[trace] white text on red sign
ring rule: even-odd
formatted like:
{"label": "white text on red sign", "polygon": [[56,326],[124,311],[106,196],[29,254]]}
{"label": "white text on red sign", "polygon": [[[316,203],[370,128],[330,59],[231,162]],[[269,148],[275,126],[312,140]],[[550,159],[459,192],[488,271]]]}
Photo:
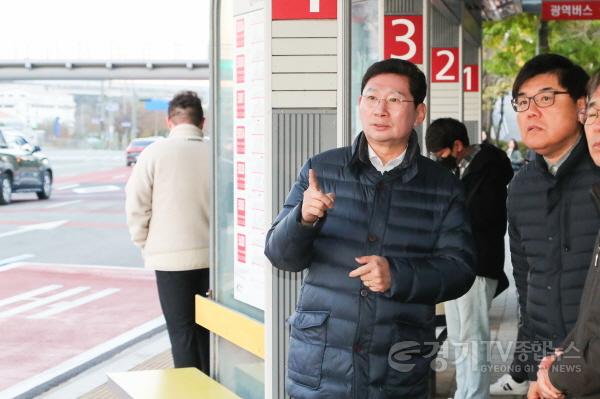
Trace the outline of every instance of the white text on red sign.
{"label": "white text on red sign", "polygon": [[406,60],[418,64],[423,64],[423,37],[422,16],[418,15],[406,16],[389,15],[384,17],[384,58],[396,58]]}
{"label": "white text on red sign", "polygon": [[453,83],[459,81],[459,65],[458,48],[453,47],[451,48],[432,48],[432,58],[431,62],[432,78],[432,82],[439,83]]}
{"label": "white text on red sign", "polygon": [[272,19],[275,20],[313,19],[337,19],[337,0],[272,0]]}

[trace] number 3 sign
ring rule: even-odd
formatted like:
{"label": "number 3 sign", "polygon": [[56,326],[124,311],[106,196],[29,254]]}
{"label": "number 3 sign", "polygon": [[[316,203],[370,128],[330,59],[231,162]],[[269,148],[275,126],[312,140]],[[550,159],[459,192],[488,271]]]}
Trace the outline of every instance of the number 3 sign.
{"label": "number 3 sign", "polygon": [[384,17],[384,58],[397,58],[410,61],[415,64],[423,64],[423,18],[419,15],[392,15]]}
{"label": "number 3 sign", "polygon": [[459,63],[458,48],[432,48],[431,68],[432,72],[431,81],[438,83],[446,83],[459,82]]}

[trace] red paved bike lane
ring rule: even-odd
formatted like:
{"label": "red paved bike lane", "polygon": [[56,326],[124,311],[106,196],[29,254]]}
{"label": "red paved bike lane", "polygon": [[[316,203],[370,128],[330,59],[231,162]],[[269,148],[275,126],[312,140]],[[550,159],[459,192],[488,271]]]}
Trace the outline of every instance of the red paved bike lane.
{"label": "red paved bike lane", "polygon": [[163,324],[155,283],[154,273],[143,269],[131,268],[33,263],[20,263],[0,268],[0,397],[12,397],[63,372],[95,357]]}

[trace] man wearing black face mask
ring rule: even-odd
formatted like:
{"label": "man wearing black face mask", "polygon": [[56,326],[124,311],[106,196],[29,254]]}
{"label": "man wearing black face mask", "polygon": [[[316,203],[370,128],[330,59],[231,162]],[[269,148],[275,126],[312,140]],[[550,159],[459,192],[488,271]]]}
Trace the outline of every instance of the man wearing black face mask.
{"label": "man wearing black face mask", "polygon": [[455,157],[450,153],[444,157],[440,156],[433,152],[429,154],[431,158],[440,164],[448,168],[453,174],[457,174],[458,172],[458,163],[456,157]]}
{"label": "man wearing black face mask", "polygon": [[490,144],[478,144],[470,145],[468,134],[464,124],[452,118],[441,118],[432,122],[426,133],[426,145],[431,157],[446,166],[458,176],[464,185],[466,198],[466,205],[470,218],[475,245],[476,262],[475,269],[477,276],[472,288],[463,296],[445,303],[445,309],[450,347],[456,350],[456,359],[463,359],[456,364],[456,375],[457,389],[454,397],[458,399],[488,398],[489,394],[490,375],[484,371],[487,364],[485,343],[490,341],[489,318],[489,310],[492,298],[508,287],[508,280],[504,272],[504,237],[507,226],[507,213],[506,208],[507,186],[513,175],[511,164],[505,152]]}

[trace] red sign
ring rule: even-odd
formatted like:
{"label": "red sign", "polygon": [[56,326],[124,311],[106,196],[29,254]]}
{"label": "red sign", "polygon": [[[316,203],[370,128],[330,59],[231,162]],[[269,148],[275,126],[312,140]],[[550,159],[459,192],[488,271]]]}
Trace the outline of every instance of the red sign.
{"label": "red sign", "polygon": [[244,47],[244,18],[240,18],[236,20],[236,46],[237,48]]}
{"label": "red sign", "polygon": [[236,129],[236,153],[241,155],[245,154],[245,127],[243,126],[237,126]]}
{"label": "red sign", "polygon": [[432,53],[431,64],[432,72],[431,81],[438,83],[448,83],[459,82],[459,49],[454,47],[452,48],[432,48]]}
{"label": "red sign", "polygon": [[464,65],[463,72],[463,92],[479,92],[479,67],[476,63],[471,65]]}
{"label": "red sign", "polygon": [[236,58],[236,83],[244,83],[245,71],[245,59],[244,55],[238,55]]}
{"label": "red sign", "polygon": [[313,19],[337,19],[337,0],[272,0],[272,19],[275,20]]}
{"label": "red sign", "polygon": [[581,20],[600,19],[600,2],[596,1],[542,1],[542,20]]}
{"label": "red sign", "polygon": [[242,263],[246,263],[246,236],[243,234],[239,234],[238,232],[237,241],[237,247],[238,261]]}
{"label": "red sign", "polygon": [[409,16],[403,15],[388,15],[384,17],[384,58],[397,58],[410,61],[415,64],[423,64],[423,17],[419,15],[413,15]]}
{"label": "red sign", "polygon": [[237,180],[237,186],[238,190],[245,190],[245,163],[243,162],[237,162],[236,176]]}
{"label": "red sign", "polygon": [[245,91],[243,90],[238,90],[236,93],[236,102],[237,118],[242,119],[245,117]]}
{"label": "red sign", "polygon": [[237,217],[238,225],[241,226],[245,226],[246,215],[245,204],[245,199],[243,198],[238,198],[237,201]]}

